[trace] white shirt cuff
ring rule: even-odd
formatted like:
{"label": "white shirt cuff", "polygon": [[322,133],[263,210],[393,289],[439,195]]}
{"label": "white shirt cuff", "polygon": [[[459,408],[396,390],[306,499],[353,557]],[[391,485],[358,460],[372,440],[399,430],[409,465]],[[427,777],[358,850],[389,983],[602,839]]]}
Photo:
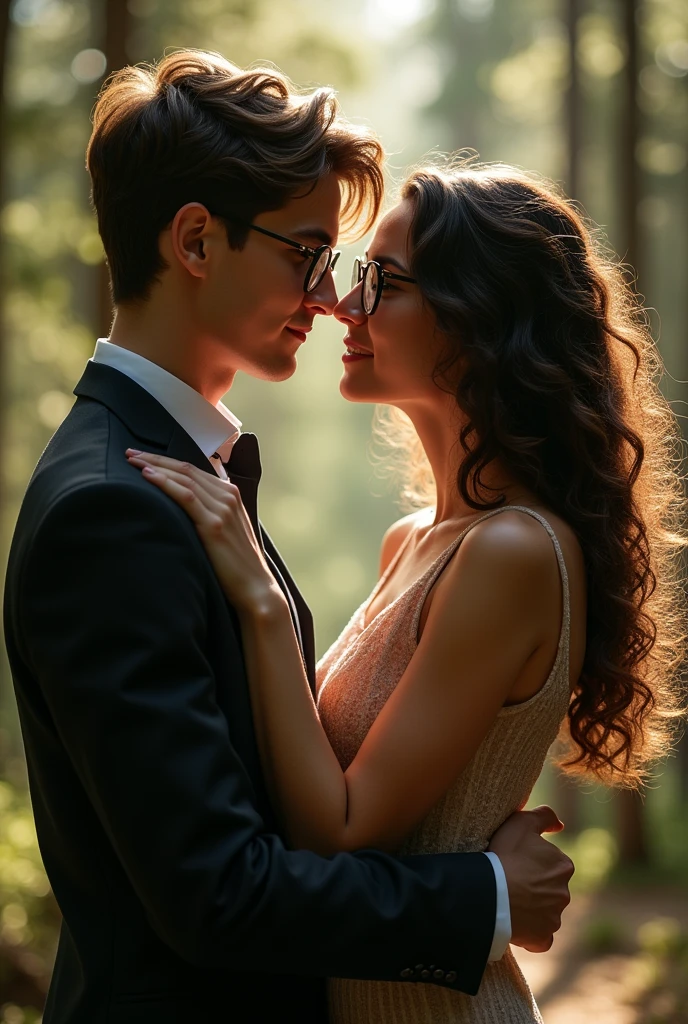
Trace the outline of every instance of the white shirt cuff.
{"label": "white shirt cuff", "polygon": [[505,873],[499,857],[493,852],[484,852],[491,862],[495,873],[496,889],[496,914],[494,934],[488,960],[490,962],[499,960],[505,952],[511,938],[511,921],[508,888]]}

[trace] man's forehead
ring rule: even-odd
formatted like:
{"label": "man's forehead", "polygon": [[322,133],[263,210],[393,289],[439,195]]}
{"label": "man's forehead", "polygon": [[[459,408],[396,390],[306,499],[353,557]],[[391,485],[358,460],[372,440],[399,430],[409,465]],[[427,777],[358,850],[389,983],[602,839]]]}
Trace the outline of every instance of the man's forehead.
{"label": "man's forehead", "polygon": [[283,209],[284,216],[289,222],[290,230],[301,240],[331,245],[335,244],[339,233],[339,223],[342,198],[340,185],[337,177],[331,174],[320,179],[313,189],[308,194],[292,199]]}

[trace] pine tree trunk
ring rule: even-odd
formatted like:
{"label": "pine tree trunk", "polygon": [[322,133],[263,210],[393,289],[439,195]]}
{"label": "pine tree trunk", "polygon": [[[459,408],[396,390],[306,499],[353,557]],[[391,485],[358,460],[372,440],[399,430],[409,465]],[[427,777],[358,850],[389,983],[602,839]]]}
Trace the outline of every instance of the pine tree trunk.
{"label": "pine tree trunk", "polygon": [[[581,13],[581,0],[566,0],[566,19],[569,55],[569,81],[564,103],[564,111],[567,146],[566,186],[569,197],[581,201],[580,162],[582,117],[579,68],[576,55],[578,21]],[[559,770],[554,769],[554,808],[566,827],[567,832],[576,834],[580,829],[580,792],[576,784]]]}
{"label": "pine tree trunk", "polygon": [[633,268],[638,280],[641,255],[639,250],[638,207],[640,196],[639,168],[636,155],[639,132],[639,110],[636,96],[639,71],[639,51],[637,20],[639,0],[620,0],[623,14],[623,28],[627,57],[624,76],[624,92],[620,142],[621,156],[621,179],[620,183],[621,219],[623,235],[622,256]]}
{"label": "pine tree trunk", "polygon": [[566,107],[568,164],[567,171],[567,185],[568,195],[573,199],[580,200],[580,162],[582,118],[579,68],[576,54],[578,22],[580,16],[581,0],[567,0],[567,9],[566,14],[569,56],[569,83],[565,101]]}
{"label": "pine tree trunk", "polygon": [[[107,73],[111,74],[125,66],[129,61],[127,46],[130,34],[132,18],[127,4],[121,0],[105,0],[104,13],[104,51],[107,63]],[[107,266],[104,262],[98,269],[98,336],[109,336],[113,315],[113,307]]]}
{"label": "pine tree trunk", "polygon": [[[5,95],[6,72],[8,59],[8,43],[10,31],[10,12],[11,0],[0,0],[0,212],[5,206],[5,179],[6,125],[7,121]],[[0,514],[4,513],[5,501],[3,467],[4,439],[5,435],[4,424],[5,411],[8,407],[6,392],[6,341],[4,315],[5,274],[1,234],[0,236],[0,408],[3,412],[0,416]]]}
{"label": "pine tree trunk", "polygon": [[[640,0],[620,0],[622,8],[623,28],[627,57],[624,78],[624,95],[620,145],[621,151],[621,172],[620,191],[623,237],[622,255],[625,262],[630,264],[634,271],[636,282],[641,276],[639,236],[637,211],[640,197],[639,169],[636,154],[639,131],[639,111],[636,97],[639,69],[639,49],[637,19]],[[637,793],[630,791],[620,791],[617,795],[617,803],[620,862],[625,865],[641,865],[649,862],[643,801]]]}

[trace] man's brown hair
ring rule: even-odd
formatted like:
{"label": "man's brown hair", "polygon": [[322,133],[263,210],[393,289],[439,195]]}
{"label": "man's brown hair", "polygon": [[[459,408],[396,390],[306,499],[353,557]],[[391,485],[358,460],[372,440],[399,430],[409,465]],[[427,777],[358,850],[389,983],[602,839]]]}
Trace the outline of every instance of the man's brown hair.
{"label": "man's brown hair", "polygon": [[353,125],[341,117],[333,90],[324,88],[301,94],[283,74],[272,67],[238,68],[218,54],[195,50],[181,50],[168,55],[159,64],[123,68],[106,82],[95,107],[93,129],[87,150],[87,166],[92,182],[92,198],[110,270],[113,299],[116,304],[146,298],[157,275],[166,267],[158,248],[159,235],[185,203],[200,202],[225,222],[230,246],[240,248],[246,239],[247,225],[261,212],[281,208],[293,195],[306,194],[324,174],[336,173],[343,189],[342,231],[360,235],[370,228],[383,198],[382,146],[370,130]]}

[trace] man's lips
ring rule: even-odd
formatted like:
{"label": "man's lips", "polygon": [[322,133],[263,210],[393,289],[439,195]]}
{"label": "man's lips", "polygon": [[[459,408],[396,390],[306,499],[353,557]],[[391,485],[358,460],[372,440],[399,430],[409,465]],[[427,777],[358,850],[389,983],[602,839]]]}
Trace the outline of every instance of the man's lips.
{"label": "man's lips", "polygon": [[299,327],[291,326],[287,325],[285,329],[292,333],[296,337],[302,342],[305,342],[308,333],[310,332],[311,328],[310,326],[306,327]]}

